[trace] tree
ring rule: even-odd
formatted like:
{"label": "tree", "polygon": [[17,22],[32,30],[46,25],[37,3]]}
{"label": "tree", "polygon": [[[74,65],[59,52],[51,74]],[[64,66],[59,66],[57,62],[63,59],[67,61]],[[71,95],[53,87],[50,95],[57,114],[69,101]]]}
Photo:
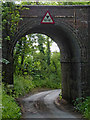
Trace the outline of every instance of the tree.
{"label": "tree", "polygon": [[50,43],[50,38],[48,37],[46,38],[47,42],[47,52],[46,50],[47,54],[47,61],[48,67],[50,64],[50,59],[51,55],[50,46],[51,41]]}
{"label": "tree", "polygon": [[4,32],[3,33],[3,40],[12,40],[16,31],[17,31],[18,27],[17,27],[20,20],[22,20],[22,18],[20,18],[19,9],[21,9],[21,7],[17,7],[15,3],[13,2],[3,2],[2,5],[2,28]]}
{"label": "tree", "polygon": [[[28,74],[32,76],[33,76],[34,79],[41,79],[46,80],[44,79],[49,79],[49,78],[54,80],[56,79],[60,80],[61,79],[60,76],[61,75],[60,72],[61,71],[60,64],[60,53],[55,52],[51,55],[50,47],[52,42],[52,41],[49,37],[42,34],[30,34],[32,35],[28,35],[24,37],[19,41],[18,42],[15,48],[14,54],[14,58],[16,58],[14,64],[15,66],[16,64],[16,73],[21,74],[25,75],[24,74],[24,73]],[[24,56],[24,57],[22,60],[22,56]],[[22,62],[23,59],[23,64]],[[18,60],[17,58],[18,56]]]}
{"label": "tree", "polygon": [[38,34],[37,34],[38,40],[38,46],[40,53],[45,54],[44,52],[44,48],[43,45],[45,41],[44,37],[42,35]]}
{"label": "tree", "polygon": [[8,83],[12,84],[13,80],[13,53],[11,53],[11,49],[10,48],[12,45],[12,39],[14,38],[14,34],[15,34],[18,28],[18,26],[17,28],[19,22],[21,19],[19,13],[19,9],[22,7],[17,7],[15,3],[13,2],[2,2],[2,54],[3,52],[2,56],[4,60],[5,59],[9,61],[9,64],[4,64],[4,62],[2,66],[3,76],[3,81],[7,82]]}

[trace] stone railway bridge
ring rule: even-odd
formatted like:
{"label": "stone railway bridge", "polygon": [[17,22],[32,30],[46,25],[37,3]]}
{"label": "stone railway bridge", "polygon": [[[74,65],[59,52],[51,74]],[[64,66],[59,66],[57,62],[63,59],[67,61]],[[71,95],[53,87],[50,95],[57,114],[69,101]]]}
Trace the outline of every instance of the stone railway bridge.
{"label": "stone railway bridge", "polygon": [[[8,84],[13,84],[13,52],[16,42],[23,36],[34,33],[41,33],[46,35],[50,37],[56,42],[60,49],[61,55],[61,60],[62,80],[62,94],[63,98],[69,101],[70,101],[78,97],[90,95],[90,6],[23,6],[30,9],[29,10],[25,9],[22,11],[20,11],[20,14],[23,19],[19,24],[17,32],[14,37],[11,43],[7,41],[3,41],[3,51],[2,49],[3,54],[3,58],[5,58],[10,61],[10,63],[6,65],[3,64],[3,70],[5,70],[6,79],[4,81],[10,83]],[[41,24],[41,21],[47,11],[49,11],[55,23],[53,24]]]}

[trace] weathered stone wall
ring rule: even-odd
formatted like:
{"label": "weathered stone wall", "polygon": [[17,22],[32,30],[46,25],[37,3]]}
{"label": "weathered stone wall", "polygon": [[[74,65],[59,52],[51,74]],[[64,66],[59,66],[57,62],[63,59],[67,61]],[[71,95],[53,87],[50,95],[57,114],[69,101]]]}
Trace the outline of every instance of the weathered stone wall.
{"label": "weathered stone wall", "polygon": [[[17,33],[15,34],[15,38],[13,39],[12,44],[9,49],[11,50],[11,56],[13,52],[13,49],[17,41],[18,40],[23,36],[27,35],[25,34],[38,33],[42,33],[47,35],[51,37],[58,45],[60,49],[61,53],[61,57],[62,75],[62,90],[63,98],[67,99],[69,101],[77,97],[88,95],[89,95],[90,91],[89,89],[90,85],[89,83],[90,73],[90,64],[89,60],[90,56],[90,42],[89,40],[90,36],[89,32],[90,32],[89,28],[90,20],[90,6],[23,6],[29,8],[29,10],[24,10],[20,12],[21,16],[24,19],[19,24]],[[49,11],[55,22],[55,24],[41,24],[41,21],[47,11]]]}
{"label": "weathered stone wall", "polygon": [[87,56],[88,62],[86,66],[87,67],[86,70],[87,68],[86,74],[87,72],[87,78],[86,82],[87,80],[86,87],[87,85],[86,91],[87,89],[87,95],[89,95],[90,97],[90,6],[88,9],[88,35],[87,39],[88,37],[87,50],[87,54],[88,58]]}

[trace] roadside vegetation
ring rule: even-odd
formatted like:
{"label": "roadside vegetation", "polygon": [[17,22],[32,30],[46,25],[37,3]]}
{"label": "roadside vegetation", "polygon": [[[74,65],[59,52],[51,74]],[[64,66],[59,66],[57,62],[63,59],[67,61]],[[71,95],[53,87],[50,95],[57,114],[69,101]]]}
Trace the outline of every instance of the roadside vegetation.
{"label": "roadside vegetation", "polygon": [[88,118],[90,120],[90,96],[85,98],[81,97],[82,98],[77,98],[74,102],[74,106],[75,110],[83,114],[83,117]]}
{"label": "roadside vegetation", "polygon": [[[7,94],[8,88],[7,90],[3,84],[3,88],[2,86],[3,91],[1,92],[3,92],[2,97],[2,117],[3,119],[14,118],[18,118],[16,119],[20,118],[21,114],[20,108],[18,104],[16,102],[14,98],[15,97],[11,97],[13,96],[9,94],[10,95]],[[9,92],[13,91],[11,89],[10,88]]]}
{"label": "roadside vegetation", "polygon": [[[42,34],[36,34],[27,35],[21,38],[17,43],[14,49],[14,55],[13,53],[14,63],[14,88],[12,89],[9,88],[8,85],[7,85],[3,83],[2,88],[3,93],[2,94],[2,118],[20,118],[21,116],[21,114],[20,107],[16,101],[16,98],[23,96],[31,91],[35,88],[47,88],[56,89],[61,88],[61,73],[60,56],[60,52],[55,51],[53,52],[52,52],[50,47],[52,46],[53,42],[49,37]],[[20,19],[19,11],[17,10],[21,9],[21,7],[19,8],[16,7],[15,2],[14,4],[10,2],[4,2],[2,6],[2,22],[3,28],[2,26],[3,31],[7,31],[8,31],[4,38],[2,39],[6,41],[6,40],[10,42],[14,36],[15,31],[16,33],[18,22],[23,19],[21,17]],[[86,118],[89,118],[90,116],[90,97],[87,97],[87,98],[82,101],[84,102],[79,102],[79,99],[76,100],[74,104],[77,110],[82,112]],[[48,2],[44,3],[34,2],[22,2],[21,5],[29,4],[34,5],[32,4],[41,5],[78,5],[76,4],[83,5],[90,4],[90,2],[65,2],[54,2],[52,3]],[[10,62],[4,59],[3,63],[7,64]],[[17,9],[14,11],[15,7]],[[4,34],[6,32],[2,33]]]}

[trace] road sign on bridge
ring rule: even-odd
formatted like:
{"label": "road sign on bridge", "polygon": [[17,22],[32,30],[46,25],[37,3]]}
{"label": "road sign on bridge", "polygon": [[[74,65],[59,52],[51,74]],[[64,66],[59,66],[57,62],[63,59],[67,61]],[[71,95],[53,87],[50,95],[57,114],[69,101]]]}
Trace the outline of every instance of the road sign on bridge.
{"label": "road sign on bridge", "polygon": [[49,11],[47,11],[44,16],[41,22],[43,24],[54,24],[55,23]]}

